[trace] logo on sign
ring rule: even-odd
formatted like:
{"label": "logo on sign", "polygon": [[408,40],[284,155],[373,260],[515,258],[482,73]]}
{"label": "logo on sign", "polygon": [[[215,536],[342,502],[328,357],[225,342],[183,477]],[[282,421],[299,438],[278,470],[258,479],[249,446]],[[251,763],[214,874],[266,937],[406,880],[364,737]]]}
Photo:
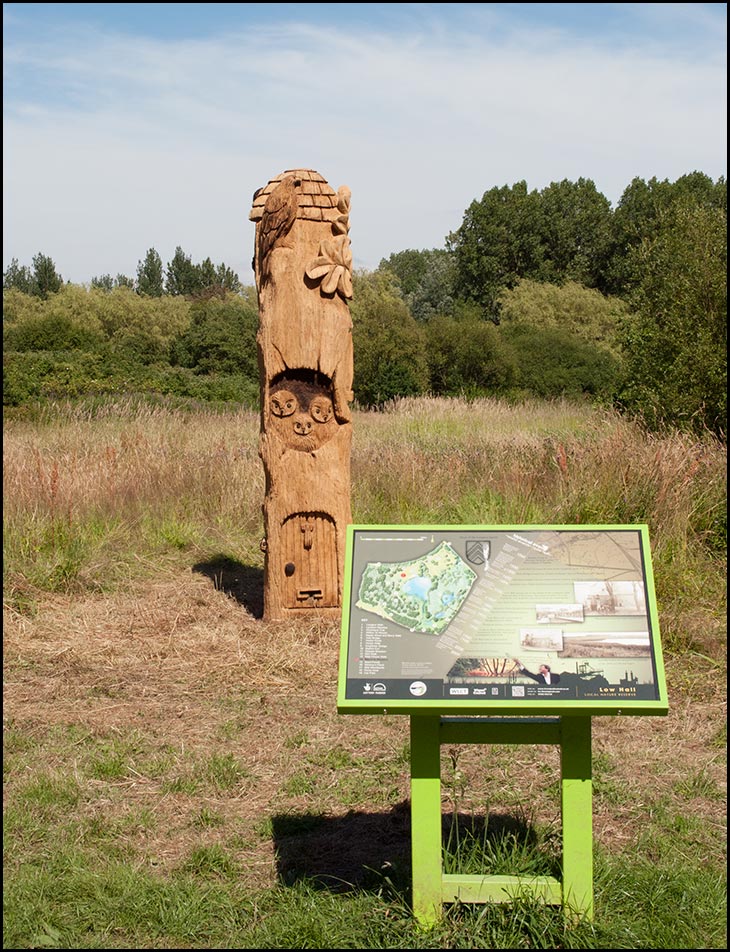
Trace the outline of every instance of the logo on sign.
{"label": "logo on sign", "polygon": [[421,696],[425,694],[427,690],[427,687],[425,683],[421,681],[416,681],[411,684],[409,690],[415,696]]}
{"label": "logo on sign", "polygon": [[373,684],[366,682],[363,686],[363,692],[367,694],[384,694],[387,690],[385,684],[381,682],[377,682]]}

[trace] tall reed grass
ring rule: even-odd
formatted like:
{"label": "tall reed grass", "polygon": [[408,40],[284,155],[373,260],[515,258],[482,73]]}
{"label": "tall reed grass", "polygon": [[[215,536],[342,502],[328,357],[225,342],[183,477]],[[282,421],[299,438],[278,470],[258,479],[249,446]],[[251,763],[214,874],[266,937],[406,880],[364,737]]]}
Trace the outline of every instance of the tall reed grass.
{"label": "tall reed grass", "polygon": [[[717,625],[724,601],[726,526],[726,456],[724,446],[711,436],[701,439],[677,431],[657,435],[609,410],[564,401],[511,404],[497,400],[414,398],[394,401],[381,412],[354,411],[351,496],[354,522],[369,524],[649,524],[659,595],[664,599],[669,641],[677,648],[692,646],[711,654],[723,639]],[[4,423],[4,565],[6,598],[21,609],[46,592],[104,589],[167,566],[189,564],[191,558],[224,553],[247,565],[260,565],[264,479],[258,452],[258,414],[247,410],[214,411],[145,404],[132,400],[49,405],[32,420],[10,419]]]}

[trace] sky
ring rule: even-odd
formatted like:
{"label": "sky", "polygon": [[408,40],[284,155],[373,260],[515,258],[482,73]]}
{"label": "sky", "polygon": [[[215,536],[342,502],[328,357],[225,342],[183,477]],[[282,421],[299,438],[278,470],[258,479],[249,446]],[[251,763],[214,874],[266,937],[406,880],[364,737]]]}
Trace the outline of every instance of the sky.
{"label": "sky", "polygon": [[490,189],[525,181],[531,191],[561,180],[590,179],[614,207],[633,178],[674,180],[697,169],[715,180],[726,175],[726,4],[722,3],[327,3],[4,3],[3,271],[13,259],[28,267],[38,252],[51,257],[64,280],[88,284],[95,275],[134,275],[151,247],[168,263],[179,245],[197,264],[206,257],[232,268],[250,285],[255,224],[248,219],[253,192],[287,169],[310,168],[320,173],[335,190],[342,184],[351,188],[350,234],[355,268],[375,269],[382,259],[402,250],[441,248],[462,222],[466,209]]}

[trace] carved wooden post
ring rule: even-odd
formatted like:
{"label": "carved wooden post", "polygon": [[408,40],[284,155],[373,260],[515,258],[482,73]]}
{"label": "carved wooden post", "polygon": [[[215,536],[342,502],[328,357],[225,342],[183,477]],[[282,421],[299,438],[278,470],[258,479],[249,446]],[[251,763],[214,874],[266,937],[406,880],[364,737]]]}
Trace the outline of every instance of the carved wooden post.
{"label": "carved wooden post", "polygon": [[259,306],[258,344],[261,394],[260,452],[266,475],[264,514],[264,618],[276,621],[308,611],[329,615],[340,615],[346,527],[351,520],[350,487],[351,413],[353,367],[352,324],[347,299],[352,297],[352,258],[349,235],[350,190],[343,186],[337,193],[313,170],[298,169],[284,172],[255,193],[250,217],[256,224],[254,264]]}

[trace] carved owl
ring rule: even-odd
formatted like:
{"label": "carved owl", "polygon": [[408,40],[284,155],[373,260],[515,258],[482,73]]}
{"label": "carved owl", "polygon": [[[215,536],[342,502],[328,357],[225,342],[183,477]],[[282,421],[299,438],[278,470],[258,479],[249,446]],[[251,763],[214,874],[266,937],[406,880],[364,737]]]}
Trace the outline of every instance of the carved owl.
{"label": "carved owl", "polygon": [[333,415],[333,405],[331,399],[324,395],[319,395],[312,398],[309,407],[309,412],[313,419],[319,423],[327,423]]}
{"label": "carved owl", "polygon": [[280,389],[273,394],[270,399],[270,406],[272,414],[278,417],[288,417],[295,413],[299,408],[299,404],[296,395],[289,390],[285,389]]}

